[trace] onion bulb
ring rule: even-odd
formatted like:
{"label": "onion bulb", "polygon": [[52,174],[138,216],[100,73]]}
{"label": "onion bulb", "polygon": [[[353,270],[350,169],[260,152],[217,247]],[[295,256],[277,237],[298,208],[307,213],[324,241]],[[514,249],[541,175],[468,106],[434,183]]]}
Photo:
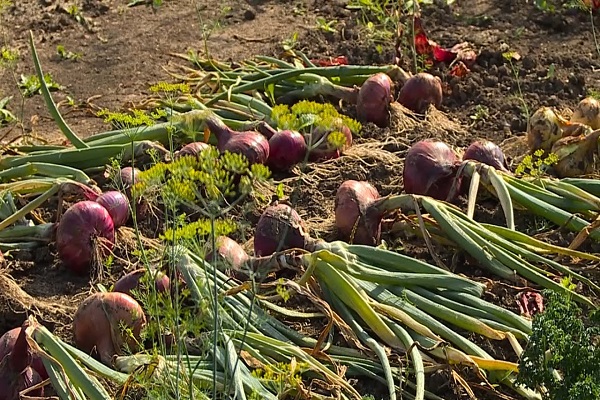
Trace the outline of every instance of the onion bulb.
{"label": "onion bulb", "polygon": [[242,246],[232,239],[226,236],[220,236],[216,238],[216,254],[214,251],[210,251],[205,255],[205,260],[211,263],[216,255],[216,264],[215,267],[222,271],[238,273],[244,271],[250,258]]}
{"label": "onion bulb", "polygon": [[335,201],[335,219],[337,228],[344,240],[351,240],[354,244],[376,245],[379,240],[381,233],[381,220],[382,216],[373,208],[368,207],[380,197],[377,189],[367,182],[363,181],[347,180],[337,190]]}
{"label": "onion bulb", "polygon": [[563,136],[563,127],[565,127],[567,123],[563,118],[554,112],[554,110],[548,107],[540,107],[530,118],[527,133],[527,141],[529,148],[532,153],[540,149],[546,152],[550,151],[554,143]]}
{"label": "onion bulb", "polygon": [[[353,139],[351,130],[346,126],[342,124],[340,119],[339,124],[335,124],[335,128],[316,127],[312,132],[306,135],[305,139],[309,149],[309,161],[319,161],[338,158],[348,148],[352,145]],[[341,132],[346,140],[341,143],[331,143],[332,138],[330,135],[335,132]]]}
{"label": "onion bulb", "polygon": [[414,144],[409,150],[405,159],[403,174],[404,190],[409,194],[416,194],[429,196],[439,200],[454,200],[449,197],[452,188],[456,180],[457,190],[460,186],[460,178],[456,177],[459,164],[458,158],[455,152],[445,143],[438,141],[423,140]]}
{"label": "onion bulb", "polygon": [[221,153],[228,151],[232,153],[237,153],[245,156],[249,163],[253,164],[257,163],[262,164],[266,163],[269,156],[269,142],[262,134],[256,131],[248,131],[238,132],[231,129],[226,125],[215,114],[211,114],[205,119],[205,123],[208,130],[205,135],[205,142],[208,141],[208,135],[211,131],[217,138],[217,147]]}
{"label": "onion bulb", "polygon": [[393,99],[392,94],[392,88],[393,84],[391,78],[385,73],[377,73],[366,80],[360,88],[358,95],[356,107],[358,119],[362,122],[371,122],[380,127],[384,127],[388,125],[388,109],[389,105]]}
{"label": "onion bulb", "polygon": [[[0,361],[7,355],[11,353],[23,328],[24,327],[18,327],[10,330],[4,333],[0,338]],[[33,353],[30,365],[34,370],[38,373],[42,380],[48,379],[48,374],[43,364],[41,357]]]}
{"label": "onion bulb", "polygon": [[209,143],[200,142],[192,142],[182,147],[181,149],[174,153],[174,159],[177,159],[183,156],[197,156],[204,150],[210,147]]}
{"label": "onion bulb", "polygon": [[565,137],[558,140],[552,147],[552,151],[558,158],[558,162],[552,167],[559,178],[576,177],[591,174],[594,170],[594,156],[598,150],[597,145],[600,134],[600,130],[596,130],[587,135],[573,136]]}
{"label": "onion bulb", "polygon": [[443,96],[441,81],[439,77],[432,75],[428,73],[422,72],[411,77],[405,82],[400,91],[398,98],[398,102],[414,112],[422,114],[426,112],[430,105],[434,105],[437,109],[441,105]]}
{"label": "onion bulb", "polygon": [[110,366],[114,356],[123,354],[123,350],[126,345],[129,351],[137,351],[139,347],[141,330],[146,326],[146,317],[140,305],[131,297],[125,293],[113,292],[99,292],[88,297],[79,306],[74,316],[73,325],[74,340],[77,348],[89,354],[94,354],[105,364]]}
{"label": "onion bulb", "polygon": [[282,203],[267,207],[262,214],[256,226],[254,241],[254,252],[256,256],[268,256],[276,252],[293,248],[306,249],[310,249],[315,241],[307,233],[302,220],[298,213],[289,205]]}
{"label": "onion bulb", "polygon": [[167,292],[170,288],[170,281],[168,276],[161,271],[149,270],[143,269],[138,269],[128,273],[120,278],[113,286],[113,292],[119,292],[131,295],[131,291],[138,288],[141,279],[149,272],[154,278],[155,289],[158,293]]}
{"label": "onion bulb", "polygon": [[269,146],[269,155],[267,163],[268,166],[279,170],[287,170],[298,163],[302,162],[305,159],[307,148],[304,136],[297,132],[289,130],[276,131],[268,140]]}
{"label": "onion bulb", "polygon": [[75,273],[83,273],[89,270],[91,262],[97,260],[96,257],[104,255],[106,250],[112,249],[114,242],[114,223],[108,211],[99,203],[85,200],[72,205],[61,218],[56,233],[56,244],[59,257],[66,267]]}
{"label": "onion bulb", "polygon": [[[9,351],[0,358],[0,400],[13,400],[22,398],[18,393],[42,382],[42,378],[33,366],[33,362],[34,358],[30,347],[27,341],[27,335],[26,330],[29,325],[27,321],[22,326],[11,332],[7,338],[4,338],[6,347]],[[28,396],[42,396],[44,391],[42,387],[28,392]],[[38,356],[37,360],[41,365],[41,360]]]}
{"label": "onion bulb", "polygon": [[584,124],[595,130],[600,128],[600,101],[592,97],[587,97],[579,102],[572,115],[570,121]]}
{"label": "onion bulb", "polygon": [[485,140],[473,142],[465,151],[462,158],[464,160],[475,160],[490,166],[494,168],[505,172],[509,171],[506,159],[502,150],[493,142]]}
{"label": "onion bulb", "polygon": [[100,195],[96,200],[96,202],[102,205],[107,210],[111,217],[115,228],[125,225],[129,218],[129,200],[124,194],[118,191],[109,191]]}
{"label": "onion bulb", "polygon": [[139,182],[138,174],[141,173],[139,169],[132,167],[123,167],[120,171],[117,178],[118,180],[119,188],[123,188],[127,193],[134,184]]}

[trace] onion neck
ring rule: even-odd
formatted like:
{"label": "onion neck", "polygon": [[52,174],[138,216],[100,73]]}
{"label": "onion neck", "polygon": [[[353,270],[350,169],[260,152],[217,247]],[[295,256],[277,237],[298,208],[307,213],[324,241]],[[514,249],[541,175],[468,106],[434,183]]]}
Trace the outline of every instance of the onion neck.
{"label": "onion neck", "polygon": [[233,132],[216,114],[212,113],[206,117],[205,122],[206,127],[216,136],[219,148],[222,148],[231,138]]}

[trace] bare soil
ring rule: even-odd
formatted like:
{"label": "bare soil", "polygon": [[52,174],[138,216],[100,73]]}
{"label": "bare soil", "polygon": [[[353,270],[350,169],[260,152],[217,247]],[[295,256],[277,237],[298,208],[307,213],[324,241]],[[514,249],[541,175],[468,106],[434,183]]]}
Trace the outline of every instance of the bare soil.
{"label": "bare soil", "polygon": [[[386,43],[379,52],[357,24],[358,13],[348,10],[342,0],[252,0],[240,1],[190,0],[166,0],[156,10],[147,4],[127,8],[126,1],[104,0],[80,0],[78,19],[67,12],[74,2],[58,0],[18,0],[1,15],[3,45],[20,52],[15,67],[4,68],[0,77],[0,97],[14,96],[8,107],[22,123],[0,126],[0,137],[5,143],[29,137],[62,144],[64,138],[46,110],[41,95],[23,99],[17,86],[22,74],[28,76],[34,73],[28,42],[31,30],[45,71],[66,88],[53,93],[67,122],[80,135],[85,137],[110,129],[95,113],[100,109],[125,110],[148,98],[150,84],[171,79],[165,69],[185,62],[171,54],[191,51],[206,53],[221,61],[238,61],[257,55],[281,55],[283,41],[298,33],[298,46],[311,58],[346,56],[350,64],[387,64],[393,61],[395,54],[394,42]],[[566,112],[591,91],[600,92],[600,51],[595,46],[590,15],[576,10],[542,11],[526,0],[458,0],[451,6],[422,6],[422,20],[429,37],[447,48],[467,40],[478,52],[477,61],[465,77],[450,77],[447,66],[439,65],[431,71],[442,78],[446,92],[439,114],[425,124],[402,130],[397,127],[381,129],[369,124],[346,157],[309,167],[307,178],[298,183],[293,176],[285,176],[291,200],[308,223],[314,236],[335,239],[332,223],[333,199],[338,185],[345,179],[370,180],[383,195],[402,192],[402,157],[414,141],[437,136],[455,147],[464,147],[479,137],[507,145],[523,138],[528,114],[544,104]],[[41,321],[69,341],[72,311],[90,291],[89,277],[73,276],[56,259],[52,244],[46,250],[32,252],[20,251],[7,255],[8,271],[24,291],[46,307],[34,307]],[[0,333],[19,325],[26,313],[0,293]],[[410,254],[432,261],[422,242],[391,233],[387,239]],[[463,272],[485,278],[485,274],[469,266],[468,260],[449,249],[440,248],[443,259]],[[515,310],[514,289],[497,282],[487,297]],[[318,16],[337,21],[335,34],[316,29],[315,21]],[[492,201],[492,208],[481,205],[477,211],[492,221],[502,216]],[[244,215],[247,237],[261,210],[253,210]],[[77,60],[64,59],[57,54],[57,45],[82,56]],[[464,398],[464,392],[454,396],[451,384],[441,395],[448,399]],[[495,399],[501,396],[482,390],[477,395]],[[510,61],[502,55],[509,51],[519,55]],[[564,245],[573,237],[557,234]],[[439,386],[444,386],[450,380],[444,375]],[[74,100],[75,105],[67,105],[67,96]],[[593,16],[594,23],[599,26],[600,18]],[[117,262],[116,275],[122,271]],[[493,354],[503,354],[498,347]]]}

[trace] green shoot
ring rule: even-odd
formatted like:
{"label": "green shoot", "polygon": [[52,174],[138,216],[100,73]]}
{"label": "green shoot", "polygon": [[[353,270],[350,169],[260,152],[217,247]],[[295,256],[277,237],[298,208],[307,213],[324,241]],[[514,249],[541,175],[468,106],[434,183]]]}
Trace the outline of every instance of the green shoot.
{"label": "green shoot", "polygon": [[336,33],[337,31],[335,27],[335,25],[339,22],[336,20],[327,21],[324,17],[317,17],[316,20],[316,28],[324,32],[332,33]]}
{"label": "green shoot", "polygon": [[82,57],[82,53],[75,53],[71,51],[66,50],[64,46],[59,44],[58,46],[57,44],[57,54],[63,59],[68,60],[77,61]]}

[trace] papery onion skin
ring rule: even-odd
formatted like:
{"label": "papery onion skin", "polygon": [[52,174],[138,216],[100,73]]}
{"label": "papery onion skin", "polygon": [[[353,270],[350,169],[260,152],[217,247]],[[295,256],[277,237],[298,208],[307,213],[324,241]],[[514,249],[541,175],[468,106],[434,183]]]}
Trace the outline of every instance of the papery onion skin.
{"label": "papery onion skin", "polygon": [[498,170],[509,172],[508,165],[503,151],[493,142],[486,140],[480,140],[472,143],[464,152],[462,158],[464,160],[475,160],[490,166]]}
{"label": "papery onion skin", "polygon": [[262,214],[256,226],[254,241],[254,252],[256,256],[269,256],[276,252],[293,248],[309,249],[315,239],[310,238],[304,226],[304,222],[296,211],[288,205],[283,203],[278,204],[267,207]]}
{"label": "papery onion skin", "polygon": [[421,72],[411,77],[405,82],[400,91],[397,101],[405,107],[417,113],[422,114],[426,112],[430,105],[434,105],[438,109],[441,105],[443,97],[442,87],[440,78],[424,72]]}
{"label": "papery onion skin", "polygon": [[307,148],[304,136],[297,132],[289,130],[285,130],[283,131],[279,131],[273,134],[268,141],[270,150],[269,151],[269,157],[267,163],[268,166],[278,170],[287,170],[304,160],[306,156]]}
{"label": "papery onion skin", "polygon": [[158,293],[168,292],[170,288],[170,281],[168,276],[162,272],[153,270],[149,271],[143,268],[141,268],[130,272],[119,279],[113,286],[113,292],[119,292],[131,295],[131,291],[138,288],[141,280],[144,275],[149,272],[154,276],[155,288]]}
{"label": "papery onion skin", "polygon": [[128,198],[122,193],[118,191],[108,191],[99,196],[95,201],[107,209],[112,219],[115,228],[125,225],[130,217],[130,207]]}
{"label": "papery onion skin", "polygon": [[579,177],[594,173],[594,156],[597,151],[598,141],[600,134],[600,130],[596,130],[587,135],[564,137],[555,142],[552,148],[552,152],[558,157],[558,162],[552,167],[556,174],[560,178],[566,178]]}
{"label": "papery onion skin", "polygon": [[[114,224],[108,211],[99,203],[91,201],[82,201],[71,206],[62,216],[56,232],[56,245],[59,257],[65,266],[73,272],[81,274],[87,272],[95,256],[104,254],[105,250],[111,250],[114,244]],[[96,250],[100,253],[95,254]]]}
{"label": "papery onion skin", "polygon": [[380,239],[381,233],[381,216],[374,215],[369,211],[369,206],[374,201],[380,198],[379,194],[376,188],[366,181],[361,181],[349,180],[342,183],[337,191],[335,201],[335,216],[336,226],[343,240],[350,241],[355,244],[372,245],[376,245]]}
{"label": "papery onion skin", "polygon": [[377,73],[366,80],[360,88],[356,105],[357,117],[362,122],[371,122],[382,128],[389,124],[389,113],[388,109],[389,105],[393,99],[392,94],[393,83],[390,77],[384,73]]}
{"label": "papery onion skin", "polygon": [[269,153],[270,149],[268,140],[260,133],[256,131],[248,131],[238,132],[231,129],[226,125],[215,115],[210,115],[205,120],[206,127],[217,137],[217,147],[221,153],[228,152],[240,154],[246,157],[250,164],[265,164],[269,157]]}
{"label": "papery onion skin", "polygon": [[600,129],[600,101],[592,97],[586,97],[578,103],[570,119],[570,122],[575,123],[581,123],[589,126],[592,130]]}
{"label": "papery onion skin", "polygon": [[[99,292],[88,297],[79,306],[74,316],[73,325],[74,340],[77,348],[89,354],[93,354],[110,367],[114,356],[123,354],[123,348],[126,344],[129,350],[136,352],[139,348],[141,330],[146,326],[146,317],[139,303],[130,296],[124,293],[114,292]],[[128,332],[123,331],[124,326]]]}
{"label": "papery onion skin", "polygon": [[204,150],[210,147],[210,145],[204,142],[193,142],[188,144],[187,144],[181,148],[181,149],[174,153],[174,160],[178,159],[184,156],[197,156]]}
{"label": "papery onion skin", "polygon": [[234,240],[226,236],[220,236],[215,239],[216,248],[216,252],[212,251],[206,253],[205,260],[212,264],[216,256],[216,267],[220,270],[225,272],[237,274],[244,271],[247,268],[250,257],[240,244],[239,244]]}
{"label": "papery onion skin", "polygon": [[455,191],[458,192],[460,187],[460,179],[455,179],[459,164],[459,160],[455,152],[446,144],[439,141],[427,140],[423,140],[414,144],[409,150],[406,156],[403,173],[404,190],[409,194],[416,194],[429,196],[439,200],[445,200],[452,201],[454,197],[448,198],[456,181]]}

